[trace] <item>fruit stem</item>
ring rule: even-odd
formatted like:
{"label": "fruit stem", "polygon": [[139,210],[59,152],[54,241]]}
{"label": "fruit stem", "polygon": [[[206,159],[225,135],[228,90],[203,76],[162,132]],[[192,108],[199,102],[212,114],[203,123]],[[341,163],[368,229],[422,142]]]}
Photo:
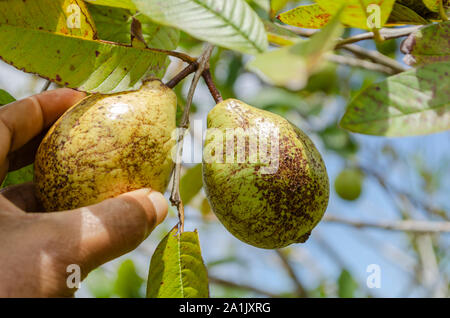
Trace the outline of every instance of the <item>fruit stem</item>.
{"label": "fruit stem", "polygon": [[217,104],[223,101],[223,98],[220,92],[217,88],[213,81],[211,73],[209,68],[203,72],[203,77],[207,85],[210,92],[216,103]]}
{"label": "fruit stem", "polygon": [[177,85],[184,79],[188,76],[196,71],[198,67],[198,63],[196,62],[190,64],[180,72],[168,82],[167,81],[166,86],[172,89],[173,88]]}
{"label": "fruit stem", "polygon": [[198,66],[191,84],[181,122],[180,126],[178,130],[177,138],[176,159],[173,176],[172,188],[170,200],[173,206],[177,206],[179,221],[179,230],[181,234],[184,230],[184,206],[181,197],[179,187],[180,184],[181,168],[183,149],[183,141],[185,132],[189,127],[189,120],[190,110],[193,100],[194,94],[200,79],[205,70],[209,67],[209,60],[214,46],[208,43],[198,61],[197,60]]}
{"label": "fruit stem", "polygon": [[[190,64],[180,72],[173,78],[168,82],[166,83],[166,87],[173,88],[177,85],[184,79],[191,74],[195,72],[198,68],[198,62]],[[222,95],[217,88],[213,80],[209,67],[204,70],[202,75],[205,81],[210,92],[216,103],[219,103],[223,101]]]}

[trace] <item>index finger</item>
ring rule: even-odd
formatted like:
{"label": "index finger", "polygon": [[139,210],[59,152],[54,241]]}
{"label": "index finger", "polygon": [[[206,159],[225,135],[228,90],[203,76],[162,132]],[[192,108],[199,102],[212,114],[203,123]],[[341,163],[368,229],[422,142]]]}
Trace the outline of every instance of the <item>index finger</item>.
{"label": "index finger", "polygon": [[70,107],[83,98],[85,94],[71,89],[64,88],[50,91],[49,91],[17,101],[0,108],[0,164],[5,160],[9,152],[19,149],[44,129],[48,127]]}

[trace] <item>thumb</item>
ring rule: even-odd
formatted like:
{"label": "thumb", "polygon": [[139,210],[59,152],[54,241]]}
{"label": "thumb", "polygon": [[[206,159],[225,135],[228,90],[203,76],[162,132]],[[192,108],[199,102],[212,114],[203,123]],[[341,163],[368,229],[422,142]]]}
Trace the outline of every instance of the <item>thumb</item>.
{"label": "thumb", "polygon": [[53,213],[52,217],[59,218],[59,227],[67,238],[69,234],[73,238],[71,246],[73,250],[69,252],[77,263],[84,269],[85,273],[101,265],[134,249],[151,233],[154,228],[164,220],[167,215],[168,207],[167,201],[161,193],[147,189],[143,189],[128,193],[92,206],[78,209],[64,213]]}

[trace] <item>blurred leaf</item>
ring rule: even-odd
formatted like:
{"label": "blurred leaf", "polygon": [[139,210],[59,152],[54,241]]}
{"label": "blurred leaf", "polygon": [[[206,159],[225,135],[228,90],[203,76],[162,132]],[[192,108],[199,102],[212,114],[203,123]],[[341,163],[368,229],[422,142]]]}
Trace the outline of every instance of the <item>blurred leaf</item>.
{"label": "blurred leaf", "polygon": [[96,298],[110,298],[114,296],[114,280],[108,276],[102,268],[98,268],[91,272],[88,276],[84,282],[92,296]]}
{"label": "blurred leaf", "polygon": [[281,27],[276,24],[266,20],[263,21],[267,33],[269,42],[281,46],[285,46],[294,44],[299,41],[301,41],[301,39],[298,35],[293,32]]}
{"label": "blurred leaf", "polygon": [[151,1],[141,0],[132,0],[139,10],[153,20],[161,24],[176,27],[186,32],[199,39],[213,43],[226,48],[239,51],[245,53],[253,54],[265,51],[267,48],[267,36],[260,18],[244,0],[227,0],[226,2],[219,0],[155,0]]}
{"label": "blurred leaf", "polygon": [[320,29],[326,25],[331,19],[332,15],[326,11],[320,6],[316,4],[310,5],[302,5],[295,8],[291,10],[281,13],[278,17],[279,20],[286,24],[299,27],[305,28],[316,29]]}
{"label": "blurred leaf", "polygon": [[270,18],[273,19],[279,11],[283,9],[287,4],[290,1],[288,0],[270,0]]}
{"label": "blurred leaf", "polygon": [[440,7],[442,4],[442,0],[422,0],[426,7],[431,11],[435,12],[439,12],[440,8]]}
{"label": "blurred leaf", "polygon": [[396,39],[390,39],[392,40],[387,40],[380,42],[375,42],[377,50],[381,53],[395,59],[398,47]]}
{"label": "blurred leaf", "polygon": [[380,10],[381,17],[380,18],[380,27],[384,26],[392,10],[395,0],[316,0],[316,2],[322,9],[330,14],[335,15],[344,4],[345,8],[341,16],[341,22],[346,25],[357,28],[366,29],[370,29],[368,25],[368,19],[371,14],[367,12],[368,5],[377,5]]}
{"label": "blurred leaf", "polygon": [[134,262],[130,259],[123,261],[120,266],[117,273],[117,278],[115,282],[114,289],[115,293],[121,298],[142,298],[141,290],[144,280],[137,274]]}
{"label": "blurred leaf", "polygon": [[203,218],[206,219],[210,216],[211,216],[212,210],[210,205],[207,199],[205,197],[202,201],[201,205],[200,210],[201,213]]}
{"label": "blurred leaf", "polygon": [[325,129],[319,132],[319,134],[322,138],[327,149],[332,150],[343,156],[347,156],[354,155],[358,150],[358,145],[351,137],[349,133],[342,129],[336,126],[338,125],[336,124],[329,126]]}
{"label": "blurred leaf", "polygon": [[6,91],[2,89],[0,89],[0,106],[1,106],[14,102],[16,99],[12,96]]}
{"label": "blurred leaf", "polygon": [[450,47],[449,43],[450,35],[450,21],[441,23],[428,25],[411,34],[402,44],[401,48],[403,53],[407,54],[404,59],[407,64],[417,66],[440,61],[450,61]]}
{"label": "blurred leaf", "polygon": [[306,116],[311,109],[311,105],[307,103],[302,97],[295,93],[282,88],[272,87],[266,87],[263,89],[250,100],[250,104],[255,105],[262,109],[268,110],[281,109],[285,109],[286,111],[295,110],[299,111],[301,114]]}
{"label": "blurred leaf", "polygon": [[202,164],[198,164],[193,167],[187,170],[183,176],[180,181],[180,194],[184,205],[187,205],[199,192],[203,188],[202,169]]}
{"label": "blurred leaf", "polygon": [[189,232],[177,233],[178,229],[174,228],[160,243],[155,251],[151,261],[148,280],[147,293],[147,298],[209,298],[208,274],[201,255],[201,251],[197,232]]}
{"label": "blurred leaf", "polygon": [[335,18],[322,30],[307,40],[301,41],[293,45],[261,54],[255,57],[253,61],[248,64],[249,69],[259,74],[264,79],[276,85],[283,86],[293,90],[297,90],[301,89],[305,86],[310,75],[317,71],[324,59],[325,54],[333,49],[336,41],[342,33],[342,27],[339,21],[340,14],[337,14]]}
{"label": "blurred leaf", "polygon": [[392,26],[410,24],[418,24],[416,25],[428,24],[428,21],[413,10],[408,7],[398,3],[395,3],[386,25],[388,26]]}
{"label": "blurred leaf", "polygon": [[450,62],[440,62],[428,65],[392,76],[380,83],[371,86],[359,94],[349,105],[340,125],[344,128],[354,132],[372,135],[387,136],[407,136],[429,134],[450,129],[450,87],[449,82]]}
{"label": "blurred leaf", "polygon": [[8,173],[3,181],[3,182],[0,187],[0,188],[4,188],[6,187],[20,184],[33,181],[34,173],[34,165],[32,164],[18,170],[11,172]]}
{"label": "blurred leaf", "polygon": [[308,291],[308,295],[313,298],[325,298],[327,297],[326,286],[324,282],[322,282],[322,283],[315,288],[315,289]]}
{"label": "blurred leaf", "polygon": [[358,284],[352,276],[347,270],[342,270],[342,271],[338,279],[338,296],[341,298],[354,298],[358,287]]}
{"label": "blurred leaf", "polygon": [[307,85],[304,89],[310,92],[323,92],[329,94],[335,93],[339,93],[339,78],[337,72],[337,65],[333,63],[326,63],[321,69],[310,77]]}

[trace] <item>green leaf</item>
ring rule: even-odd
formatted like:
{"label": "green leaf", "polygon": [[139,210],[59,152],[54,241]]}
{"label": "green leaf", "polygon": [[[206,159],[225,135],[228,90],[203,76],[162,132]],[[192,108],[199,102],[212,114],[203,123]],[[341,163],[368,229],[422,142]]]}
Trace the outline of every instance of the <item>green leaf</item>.
{"label": "green leaf", "polygon": [[[38,74],[61,85],[90,92],[110,93],[140,88],[142,78],[149,76],[162,77],[165,71],[166,56],[146,49],[138,49],[127,46],[97,40],[93,38],[96,32],[92,20],[83,3],[79,2],[81,13],[81,29],[68,29],[66,21],[74,13],[66,8],[66,0],[35,0],[24,5],[22,0],[11,0],[9,1],[0,1],[0,12],[4,13],[0,17],[0,56],[6,62],[27,72]],[[41,8],[46,8],[45,13]]]}
{"label": "green leaf", "polygon": [[280,14],[278,17],[283,23],[290,25],[304,28],[319,29],[323,27],[329,22],[331,18],[331,14],[322,9],[319,5],[315,4],[310,5],[305,5],[299,6],[293,9]]}
{"label": "green leaf", "polygon": [[386,24],[388,26],[392,26],[409,24],[418,25],[428,24],[428,21],[413,10],[408,7],[398,3],[395,3],[392,11]]}
{"label": "green leaf", "polygon": [[103,268],[98,268],[91,272],[83,283],[87,286],[87,288],[94,298],[109,298],[113,297],[114,293],[114,280],[106,274]]}
{"label": "green leaf", "polygon": [[450,62],[438,62],[440,63],[429,64],[391,77],[380,83],[372,85],[357,96],[349,105],[345,114],[340,123],[341,127],[354,132],[365,134],[383,136],[408,136],[430,134],[450,129],[450,87],[449,83],[450,73]]}
{"label": "green leaf", "polygon": [[[425,5],[424,1],[416,0],[397,0],[396,3],[400,5],[402,5],[416,12],[417,14],[425,19],[429,20],[440,21],[442,20],[441,12],[434,12],[431,10]],[[445,15],[445,9],[448,9],[448,0],[447,1],[446,6],[442,8],[442,14]],[[444,19],[444,21],[446,20],[448,19]]]}
{"label": "green leaf", "polygon": [[354,298],[358,287],[358,284],[352,276],[347,270],[342,270],[342,271],[338,279],[338,296],[341,298]]}
{"label": "green leaf", "polygon": [[187,205],[199,192],[203,188],[202,171],[202,164],[197,164],[197,165],[187,170],[187,171],[183,176],[180,181],[180,193],[183,204]]}
{"label": "green leaf", "polygon": [[278,12],[284,8],[289,1],[290,0],[270,0],[270,17],[273,18],[275,17]]}
{"label": "green leaf", "polygon": [[141,292],[141,288],[144,281],[137,273],[134,263],[131,259],[127,259],[120,266],[117,273],[117,278],[115,282],[114,289],[115,293],[121,298],[142,298]]}
{"label": "green leaf", "polygon": [[137,8],[144,14],[153,20],[161,24],[176,27],[197,38],[230,49],[246,53],[252,54],[265,51],[268,45],[267,40],[267,36],[262,23],[258,16],[244,0],[155,0],[151,1],[143,0],[133,0]]}
{"label": "green leaf", "polygon": [[202,259],[198,236],[198,232],[191,232],[177,233],[177,228],[174,228],[159,244],[151,260],[148,280],[147,293],[147,298],[205,298],[209,297],[208,277],[206,268]]}
{"label": "green leaf", "polygon": [[18,170],[10,172],[7,174],[0,187],[0,188],[4,188],[6,187],[20,184],[33,181],[34,173],[34,165],[32,164]]}
{"label": "green leaf", "polygon": [[432,24],[422,28],[410,35],[403,43],[401,48],[403,53],[407,54],[405,57],[405,62],[410,65],[418,66],[430,63],[442,61],[450,61],[450,47],[449,43],[450,35],[450,21],[437,24]]}
{"label": "green leaf", "polygon": [[[126,44],[131,44],[131,37],[130,33],[133,14],[128,10],[124,9],[100,6],[89,5],[88,8],[96,24],[98,37],[103,40],[116,42]],[[142,15],[133,15],[142,23],[142,30],[144,39],[149,47],[169,50],[173,50],[177,48],[180,36],[180,32],[173,28],[163,26],[156,24],[146,17]]]}
{"label": "green leaf", "polygon": [[12,96],[6,91],[2,89],[0,89],[0,106],[1,106],[14,102],[16,99]]}
{"label": "green leaf", "polygon": [[349,26],[364,29],[371,29],[368,25],[368,18],[374,13],[367,10],[370,5],[377,5],[380,11],[380,27],[384,26],[392,10],[395,0],[316,0],[316,3],[325,11],[333,15],[344,5],[345,7],[341,17],[341,22]]}
{"label": "green leaf", "polygon": [[333,49],[336,41],[342,33],[343,29],[339,21],[340,14],[338,13],[325,28],[307,40],[301,41],[293,45],[261,54],[255,57],[253,61],[248,64],[248,68],[257,73],[265,80],[276,85],[283,86],[293,90],[298,90],[303,88],[307,83],[309,76],[318,70],[322,64],[325,54]]}
{"label": "green leaf", "polygon": [[132,1],[133,0],[85,0],[86,2],[98,5],[127,9],[135,10],[136,8]]}
{"label": "green leaf", "polygon": [[435,12],[439,12],[441,4],[442,4],[442,0],[422,0],[426,7],[431,11]]}

